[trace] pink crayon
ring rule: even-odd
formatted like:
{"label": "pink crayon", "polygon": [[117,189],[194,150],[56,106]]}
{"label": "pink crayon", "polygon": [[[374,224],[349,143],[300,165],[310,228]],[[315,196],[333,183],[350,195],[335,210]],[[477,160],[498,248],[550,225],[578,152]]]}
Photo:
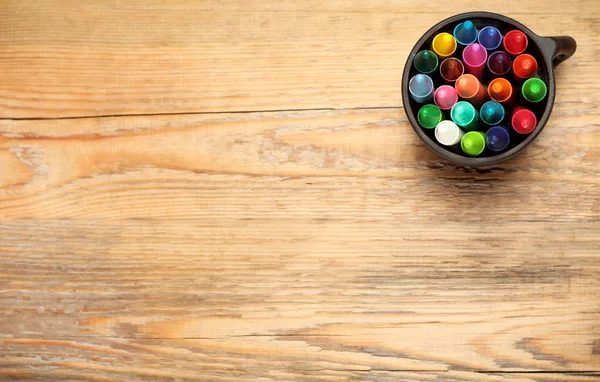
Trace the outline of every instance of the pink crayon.
{"label": "pink crayon", "polygon": [[454,104],[458,101],[458,96],[454,87],[447,85],[441,85],[434,93],[434,103],[442,110],[447,111],[451,109]]}
{"label": "pink crayon", "polygon": [[485,70],[487,58],[487,50],[481,45],[477,43],[474,43],[467,46],[464,50],[462,55],[465,68],[465,71],[475,76],[481,80],[483,76]]}

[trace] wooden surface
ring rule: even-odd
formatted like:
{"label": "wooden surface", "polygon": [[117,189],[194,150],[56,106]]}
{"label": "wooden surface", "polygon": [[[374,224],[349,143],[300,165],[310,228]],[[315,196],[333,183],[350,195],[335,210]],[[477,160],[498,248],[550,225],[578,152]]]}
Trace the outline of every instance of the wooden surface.
{"label": "wooden surface", "polygon": [[[3,0],[0,6],[0,380],[173,381],[201,380],[212,381],[599,381],[600,373],[600,93],[599,73],[600,5],[597,1],[476,1],[423,5],[421,1],[155,0]],[[413,43],[434,23],[455,13],[476,9],[496,11],[518,19],[541,35],[572,35],[579,43],[577,54],[557,69],[557,102],[545,131],[521,156],[492,168],[476,170],[449,165],[427,150],[410,128],[401,105],[400,82],[404,62]]]}

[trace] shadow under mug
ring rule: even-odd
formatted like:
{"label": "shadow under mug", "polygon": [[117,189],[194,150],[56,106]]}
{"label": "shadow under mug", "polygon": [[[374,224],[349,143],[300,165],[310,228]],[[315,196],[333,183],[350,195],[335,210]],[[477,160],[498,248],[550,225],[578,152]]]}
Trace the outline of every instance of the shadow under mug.
{"label": "shadow under mug", "polygon": [[[498,14],[487,12],[469,12],[456,15],[440,22],[427,31],[414,46],[405,65],[402,81],[402,95],[404,108],[408,119],[417,134],[429,148],[445,159],[464,166],[483,166],[495,164],[513,157],[519,153],[537,137],[547,123],[553,107],[555,96],[555,87],[554,68],[574,54],[577,46],[576,42],[571,36],[545,37],[539,36],[520,23],[508,17]],[[536,129],[528,135],[515,134],[518,141],[513,147],[504,152],[496,154],[492,153],[479,157],[469,157],[439,144],[433,136],[433,129],[429,130],[423,129],[418,122],[417,117],[421,104],[416,103],[409,95],[409,81],[417,72],[413,65],[414,56],[420,51],[429,48],[434,36],[443,32],[452,33],[455,25],[467,20],[471,20],[479,30],[483,26],[493,26],[497,28],[504,34],[511,30],[518,29],[525,33],[529,42],[526,52],[532,54],[538,61],[538,75],[547,85],[547,97],[539,103],[524,105],[535,113],[538,121]]]}

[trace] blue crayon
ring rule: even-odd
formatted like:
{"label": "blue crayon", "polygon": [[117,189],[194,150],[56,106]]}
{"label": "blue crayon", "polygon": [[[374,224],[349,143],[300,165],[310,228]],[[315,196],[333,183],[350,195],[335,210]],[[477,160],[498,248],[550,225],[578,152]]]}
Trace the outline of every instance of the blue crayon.
{"label": "blue crayon", "polygon": [[487,26],[480,30],[478,36],[478,40],[479,44],[486,48],[488,50],[493,50],[497,49],[500,45],[502,41],[502,35],[500,31],[496,28],[491,26]]}
{"label": "blue crayon", "polygon": [[478,33],[472,21],[467,20],[462,23],[458,24],[455,28],[453,34],[457,42],[461,45],[465,46],[475,42],[478,37]]}
{"label": "blue crayon", "polygon": [[489,125],[495,126],[499,124],[503,119],[505,115],[505,111],[503,106],[499,102],[491,100],[484,103],[480,110],[480,117],[483,122]]}
{"label": "blue crayon", "polygon": [[487,130],[485,137],[486,147],[492,151],[497,152],[503,151],[509,146],[510,142],[510,136],[508,128],[504,126],[496,126]]}
{"label": "blue crayon", "polygon": [[409,82],[409,91],[411,96],[415,102],[423,104],[432,102],[434,90],[434,85],[432,79],[428,75],[422,74],[416,74]]}

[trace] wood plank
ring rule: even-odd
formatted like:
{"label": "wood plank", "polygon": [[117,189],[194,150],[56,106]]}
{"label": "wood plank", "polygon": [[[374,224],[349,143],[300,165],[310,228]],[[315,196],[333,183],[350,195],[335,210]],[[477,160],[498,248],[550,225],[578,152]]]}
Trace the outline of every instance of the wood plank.
{"label": "wood plank", "polygon": [[[328,108],[395,107],[400,105],[400,85],[402,69],[411,46],[429,26],[454,13],[479,8],[479,2],[471,0],[457,4],[438,6],[405,1],[361,3],[341,1],[327,2],[253,1],[251,5],[218,1],[115,1],[78,0],[52,1],[25,1],[0,3],[4,26],[0,38],[0,118],[54,118],[58,117],[123,114],[278,110]],[[600,38],[596,16],[582,18],[580,13],[597,9],[597,1],[586,1],[561,8],[527,4],[514,0],[495,2],[492,9],[520,19],[541,35],[572,34],[579,42],[579,50],[576,56],[561,66],[558,72],[561,102],[595,102],[600,85],[591,81],[598,69],[596,41]],[[534,10],[540,17],[530,17]]]}
{"label": "wood plank", "polygon": [[463,222],[488,221],[490,214],[506,221],[598,221],[600,208],[599,172],[600,150],[600,126],[592,123],[596,110],[582,110],[577,118],[571,117],[568,105],[558,104],[556,114],[538,140],[521,155],[505,164],[480,172],[445,164],[421,144],[399,109],[269,113],[171,116],[35,121],[0,121],[0,152],[10,163],[0,175],[0,219],[29,218],[41,219],[70,218],[118,219],[127,218],[162,219],[197,219],[207,214],[217,214],[223,218],[294,217],[355,217],[365,219],[382,216],[429,221],[441,219]]}
{"label": "wood plank", "polygon": [[[296,364],[298,373],[327,370],[346,373],[393,370],[450,371],[587,371],[600,369],[598,326],[600,311],[595,301],[600,287],[598,272],[599,224],[530,223],[525,231],[522,224],[489,224],[470,227],[469,241],[456,232],[464,231],[455,223],[437,224],[423,232],[424,222],[378,219],[367,223],[360,221],[273,219],[223,221],[211,214],[193,223],[132,220],[117,222],[64,220],[8,222],[0,227],[2,234],[0,281],[2,287],[0,325],[3,329],[0,352],[10,360],[38,367],[58,366],[62,370],[92,369],[120,373],[137,364],[141,373],[183,372],[205,367],[224,377],[241,368],[266,377],[277,365]],[[143,348],[142,354],[124,354],[138,347]]]}
{"label": "wood plank", "polygon": [[[391,381],[420,382],[434,381],[439,382],[504,382],[508,381],[521,382],[596,382],[599,374],[595,373],[496,373],[451,371],[447,372],[417,372],[388,370],[384,371],[342,370],[333,370],[324,368],[316,370],[299,371],[298,365],[283,365],[281,369],[274,369],[260,379],[267,381],[303,381],[307,380],[322,381]],[[36,381],[40,380],[91,381],[167,381],[171,380],[190,381],[243,381],[256,380],[257,374],[240,370],[225,377],[219,375],[206,373],[199,373],[197,369],[188,372],[184,371],[166,372],[156,369],[142,369],[134,367],[123,368],[107,366],[96,367],[93,363],[71,363],[67,365],[75,370],[67,370],[50,365],[33,369],[29,372],[17,372],[0,370],[0,376],[5,375],[12,380],[19,380]],[[20,364],[23,359],[16,359],[9,364]]]}

